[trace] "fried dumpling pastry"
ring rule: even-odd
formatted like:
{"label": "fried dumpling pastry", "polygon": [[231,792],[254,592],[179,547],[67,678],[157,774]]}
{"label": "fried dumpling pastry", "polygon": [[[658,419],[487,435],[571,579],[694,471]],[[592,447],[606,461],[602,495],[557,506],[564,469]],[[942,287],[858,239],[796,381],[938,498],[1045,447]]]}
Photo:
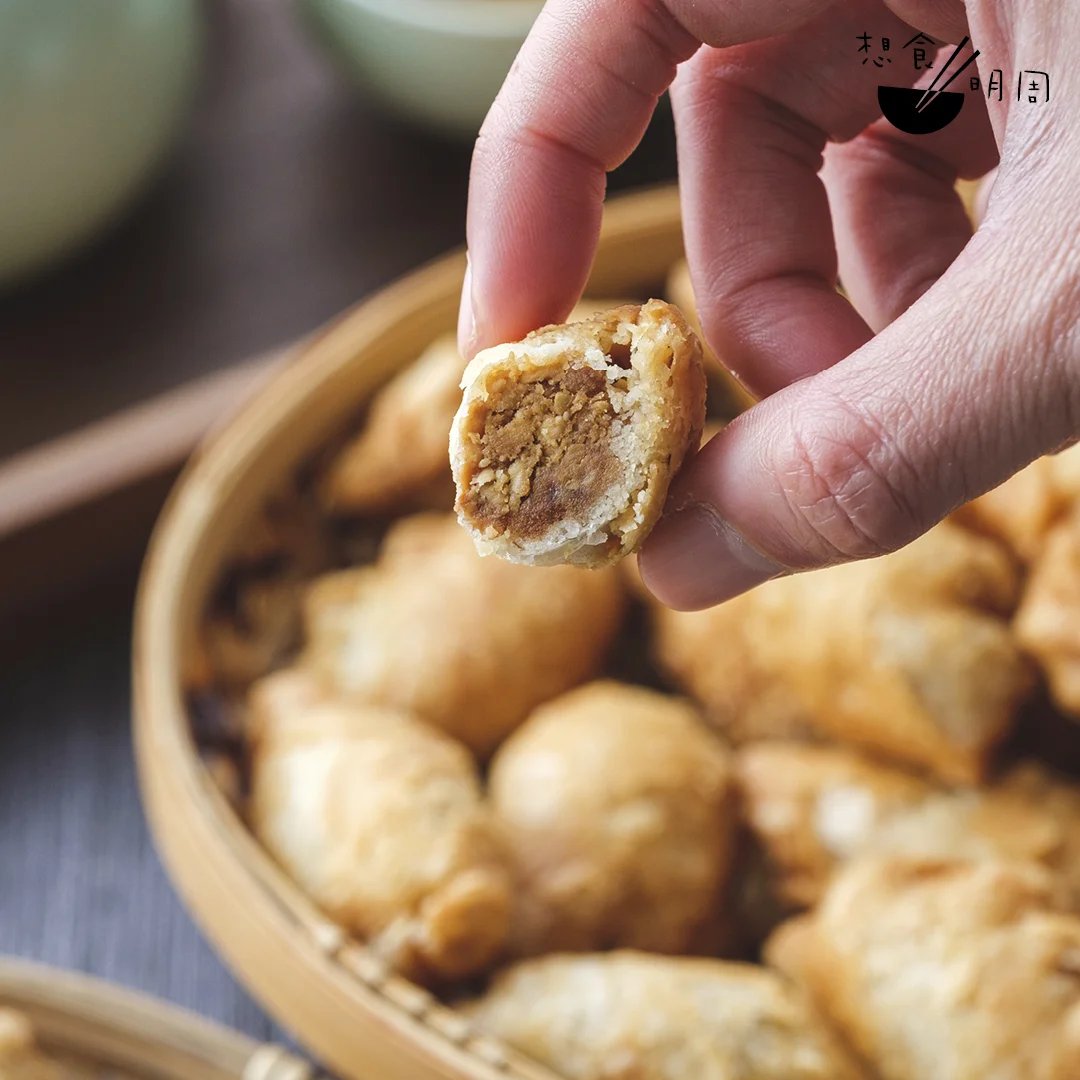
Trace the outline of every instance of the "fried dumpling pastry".
{"label": "fried dumpling pastry", "polygon": [[467,1009],[480,1026],[569,1080],[858,1080],[864,1076],[805,999],[786,979],[762,967],[697,958],[671,958],[625,950],[596,955],[554,956],[519,963],[497,977],[490,991]]}
{"label": "fried dumpling pastry", "polygon": [[687,952],[706,926],[719,916],[722,889],[732,854],[735,821],[730,796],[730,755],[688,702],[641,687],[602,680],[576,689],[538,708],[502,747],[493,760],[488,782],[492,805],[518,869],[518,907],[509,948],[519,955],[625,946],[660,952]]}
{"label": "fried dumpling pastry", "polygon": [[471,361],[462,378],[463,397],[451,430],[450,457],[457,489],[456,512],[481,553],[535,566],[569,562],[590,566],[611,564],[637,548],[658,519],[672,478],[698,445],[705,417],[705,382],[698,339],[677,309],[656,300],[612,310],[587,321],[540,329],[519,342],[484,350]]}
{"label": "fried dumpling pastry", "polygon": [[1080,509],[1052,529],[1032,567],[1014,623],[1015,634],[1022,648],[1033,658],[1046,678],[1052,700],[1060,711],[1080,721]]}
{"label": "fried dumpling pastry", "polygon": [[482,794],[475,764],[464,747],[417,719],[385,708],[355,705],[325,698],[308,671],[284,669],[253,686],[250,696],[252,764],[250,819],[254,832],[290,875],[334,921],[362,938],[396,970],[423,981],[459,978],[485,970],[502,950],[509,923],[512,885],[501,845]]}
{"label": "fried dumpling pastry", "polygon": [[884,1080],[1073,1080],[1080,1075],[1080,918],[1057,911],[1053,878],[1039,867],[1021,863],[938,861],[888,858],[859,861],[838,875],[818,910],[780,927],[766,949],[768,959],[803,985],[824,1015]]}
{"label": "fried dumpling pastry", "polygon": [[1080,905],[1080,861],[1070,834],[1080,827],[1076,809],[1068,816],[1057,803],[1071,789],[1050,779],[1037,765],[1022,765],[1002,783],[989,788],[950,790],[866,757],[850,748],[774,741],[748,745],[736,753],[735,776],[744,818],[764,852],[772,883],[782,903],[797,909],[818,903],[835,869],[862,855],[879,854],[1031,861],[1044,864],[1069,884],[1075,901]]}
{"label": "fried dumpling pastry", "polygon": [[436,339],[416,360],[388,382],[373,399],[363,428],[340,452],[323,479],[322,494],[329,509],[334,512],[369,514],[390,513],[429,502],[450,508],[453,498],[453,485],[446,462],[446,434],[460,399],[459,382],[466,363],[458,351],[455,334],[445,334]]}
{"label": "fried dumpling pastry", "polygon": [[567,566],[537,570],[481,557],[451,514],[407,518],[390,530],[377,564],[327,575],[313,585],[306,600],[306,649],[301,663],[317,672],[331,691],[350,700],[406,710],[451,734],[485,757],[536,705],[598,674],[623,612],[625,596],[616,571],[589,573]]}
{"label": "fried dumpling pastry", "polygon": [[1004,542],[1022,563],[1030,563],[1040,554],[1053,527],[1070,513],[1080,498],[1080,445],[1038,459],[996,488],[967,504],[954,513],[953,520],[965,526]]}
{"label": "fried dumpling pastry", "polygon": [[1031,673],[1014,642],[1005,618],[1015,605],[1019,581],[1011,560],[997,543],[944,523],[902,550],[885,557],[778,579],[708,611],[687,613],[655,608],[656,649],[660,662],[705,709],[707,716],[734,742],[812,734],[850,742],[930,771],[947,781],[968,783],[983,775],[991,750],[1008,732],[1017,706],[1031,687]]}

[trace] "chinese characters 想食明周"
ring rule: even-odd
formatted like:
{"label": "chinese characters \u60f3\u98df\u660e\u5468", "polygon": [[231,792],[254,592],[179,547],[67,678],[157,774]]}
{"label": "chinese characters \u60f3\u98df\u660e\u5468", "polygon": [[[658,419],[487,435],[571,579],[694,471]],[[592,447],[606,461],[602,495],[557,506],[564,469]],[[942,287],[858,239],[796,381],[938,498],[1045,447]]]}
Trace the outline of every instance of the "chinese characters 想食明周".
{"label": "chinese characters \u60f3\u98df\u660e\u5468", "polygon": [[[1026,95],[1027,103],[1033,104],[1050,102],[1050,78],[1047,72],[1035,69],[1025,69],[1019,73],[1017,85],[1017,101],[1023,101]],[[884,55],[891,51],[891,39],[882,35],[880,39],[880,49],[872,49],[873,36],[867,33],[855,36],[859,43],[858,52],[862,56],[861,65],[871,63],[879,69],[892,62],[892,57]],[[914,71],[933,70],[933,61],[929,58],[928,47],[937,47],[939,42],[920,32],[905,43],[902,51],[910,50]],[[987,99],[1003,100],[1004,77],[1002,69],[992,69],[987,80]],[[969,81],[971,91],[980,91],[981,83],[979,76],[972,76]]]}

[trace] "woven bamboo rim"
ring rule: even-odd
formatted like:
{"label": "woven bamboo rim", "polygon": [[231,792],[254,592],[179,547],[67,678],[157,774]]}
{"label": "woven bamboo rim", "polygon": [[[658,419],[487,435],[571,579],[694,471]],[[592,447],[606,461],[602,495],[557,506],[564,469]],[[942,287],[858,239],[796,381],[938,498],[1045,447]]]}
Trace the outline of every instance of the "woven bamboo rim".
{"label": "woven bamboo rim", "polygon": [[140,1077],[164,1080],[315,1080],[311,1068],[279,1046],[256,1042],[236,1032],[161,1001],[89,977],[21,961],[0,959],[0,1006],[15,1008],[29,1017],[44,1048],[68,1053],[105,1067],[121,1069]]}
{"label": "woven bamboo rim", "polygon": [[[464,254],[456,253],[427,266],[363,303],[327,328],[191,462],[159,522],[145,566],[136,609],[133,670],[136,750],[144,801],[154,837],[169,873],[194,916],[229,965],[263,1006],[336,1072],[358,1080],[554,1080],[553,1074],[473,1029],[469,1022],[420,988],[388,972],[376,958],[332,923],[291,883],[235,816],[202,767],[191,734],[181,689],[181,655],[224,560],[230,538],[273,486],[345,423],[388,376],[416,356],[429,341],[454,325],[464,268]],[[633,295],[660,288],[668,269],[683,253],[677,191],[668,186],[611,200],[589,289],[592,295]]]}

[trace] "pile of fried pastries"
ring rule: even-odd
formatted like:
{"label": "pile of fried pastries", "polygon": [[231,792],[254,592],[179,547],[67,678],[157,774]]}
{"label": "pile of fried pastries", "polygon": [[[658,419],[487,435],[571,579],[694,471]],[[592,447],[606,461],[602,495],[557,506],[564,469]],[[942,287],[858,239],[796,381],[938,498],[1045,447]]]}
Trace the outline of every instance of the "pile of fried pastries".
{"label": "pile of fried pastries", "polygon": [[103,1071],[85,1062],[77,1062],[66,1057],[57,1057],[39,1048],[31,1020],[22,1013],[12,1009],[0,1008],[0,1080],[107,1080],[127,1080],[114,1070]]}
{"label": "pile of fried pastries", "polygon": [[[455,517],[446,443],[465,365],[450,336],[438,340],[376,395],[355,431],[282,489],[243,536],[187,664],[194,727],[211,774],[270,854],[322,910],[397,972],[434,990],[490,1032],[570,1080],[1072,1080],[1080,1079],[1080,787],[1068,775],[1080,762],[1080,449],[1042,459],[901,551],[877,560],[779,579],[712,610],[682,614],[655,605],[637,580],[631,559],[598,569],[522,565],[480,555]],[[708,352],[710,438],[748,397]],[[674,268],[668,294],[694,319],[683,266]],[[584,303],[577,316],[620,301]]]}

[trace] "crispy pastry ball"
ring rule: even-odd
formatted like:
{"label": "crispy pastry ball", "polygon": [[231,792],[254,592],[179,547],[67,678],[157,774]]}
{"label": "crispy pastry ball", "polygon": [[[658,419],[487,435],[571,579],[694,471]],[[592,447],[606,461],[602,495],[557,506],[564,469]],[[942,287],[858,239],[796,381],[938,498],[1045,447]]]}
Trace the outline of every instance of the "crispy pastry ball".
{"label": "crispy pastry ball", "polygon": [[[382,514],[422,507],[449,509],[453,505],[454,487],[447,460],[447,435],[461,399],[460,382],[466,363],[458,351],[455,333],[440,335],[413,363],[391,379],[373,398],[363,429],[344,447],[331,466],[323,482],[323,499],[332,512],[358,514]],[[586,318],[619,302],[583,299],[571,314],[570,320]]]}
{"label": "crispy pastry ball", "polygon": [[306,605],[307,649],[301,661],[319,674],[330,690],[351,700],[406,710],[457,737],[481,756],[488,756],[536,705],[598,674],[622,616],[625,597],[616,571],[587,573],[573,567],[527,568],[480,556],[452,515],[430,514],[404,520],[392,527],[376,565],[327,575],[311,586]]}
{"label": "crispy pastry ball", "polygon": [[861,1080],[863,1074],[798,990],[776,973],[757,966],[698,958],[664,957],[625,950],[596,955],[563,955],[522,962],[497,977],[491,989],[468,1009],[479,1025],[568,1080],[845,1080]]}
{"label": "crispy pastry ball", "polygon": [[734,816],[730,798],[730,755],[688,702],[647,689],[603,680],[578,688],[540,707],[505,743],[493,760],[489,780],[493,808],[515,857],[519,876],[519,909],[511,935],[511,950],[521,955],[625,946],[660,952],[684,952],[718,915],[722,888],[732,855]]}
{"label": "crispy pastry ball", "polygon": [[683,312],[689,324],[701,341],[704,367],[711,389],[715,394],[717,407],[726,415],[737,415],[755,403],[756,399],[720,360],[708,345],[703,334],[691,281],[688,263],[684,258],[670,268],[664,293],[669,301]]}
{"label": "crispy pastry ball", "polygon": [[463,746],[406,713],[326,699],[306,671],[285,669],[256,684],[250,694],[252,766],[251,825],[256,835],[287,871],[333,920],[362,938],[396,970],[423,981],[459,978],[485,970],[504,947],[511,909],[511,881],[504,854],[482,794],[474,761]]}
{"label": "crispy pastry ball", "polygon": [[5,1080],[77,1080],[76,1074],[42,1054],[37,1047],[31,1022],[24,1014],[8,1008],[0,1008],[0,1079]]}
{"label": "crispy pastry ball", "polygon": [[1080,918],[1057,911],[1052,879],[1042,868],[1023,863],[940,861],[895,858],[859,861],[837,878],[817,911],[781,927],[767,948],[768,959],[804,985],[823,1013],[884,1080],[1070,1080],[1080,1075]]}
{"label": "crispy pastry ball", "polygon": [[989,789],[950,791],[839,746],[815,746],[777,741],[747,745],[736,754],[736,781],[746,822],[764,850],[780,900],[792,908],[811,907],[820,900],[835,869],[866,853],[983,859],[1017,859],[1043,863],[1072,884],[1080,902],[1080,862],[1069,834],[1080,827],[1080,817],[1074,809],[1070,821],[1050,800],[1065,795],[1036,766],[1024,766],[1003,784]]}
{"label": "crispy pastry ball", "polygon": [[1016,601],[1018,582],[1011,560],[998,544],[945,523],[900,551],[888,556],[775,580],[715,608],[691,614],[655,608],[656,651],[661,664],[703,705],[709,718],[736,743],[813,733],[855,743],[883,755],[926,769],[946,781],[966,783],[982,777],[991,751],[1009,730],[1017,706],[1031,686],[1031,675],[1004,621]]}
{"label": "crispy pastry ball", "polygon": [[1022,648],[1034,659],[1046,678],[1054,704],[1063,712],[1075,719],[1080,719],[1080,512],[1075,512],[1051,531],[1040,554],[1034,561],[1014,623],[1015,634]]}
{"label": "crispy pastry ball", "polygon": [[954,520],[967,527],[998,539],[1007,545],[1022,563],[1031,563],[1039,556],[1054,525],[1068,515],[1080,497],[1080,445],[1038,459],[998,487],[960,508],[953,516]]}
{"label": "crispy pastry ball", "polygon": [[456,512],[482,553],[533,566],[568,562],[595,567],[613,563],[637,548],[659,518],[671,479],[700,440],[705,414],[705,384],[699,342],[677,309],[656,300],[613,310],[586,321],[538,330],[521,341],[485,350],[473,358],[462,379],[464,395],[451,429],[450,456],[457,489]]}

